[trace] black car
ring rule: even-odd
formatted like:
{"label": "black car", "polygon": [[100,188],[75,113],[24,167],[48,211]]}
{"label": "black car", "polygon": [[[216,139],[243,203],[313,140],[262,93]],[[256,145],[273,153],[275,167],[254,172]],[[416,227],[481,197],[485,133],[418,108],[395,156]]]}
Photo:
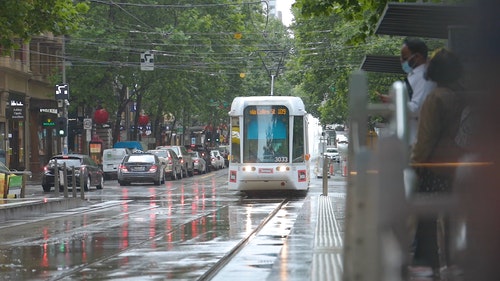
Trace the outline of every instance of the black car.
{"label": "black car", "polygon": [[133,182],[153,182],[156,186],[165,183],[165,171],[164,166],[157,155],[150,153],[134,153],[124,157],[121,164],[118,169],[118,183],[122,186],[127,185]]}
{"label": "black car", "polygon": [[[73,182],[73,177],[75,175],[76,185],[82,187],[81,178],[83,174],[83,187],[85,191],[89,190],[90,186],[96,186],[97,189],[102,189],[104,182],[104,175],[103,171],[92,158],[87,155],[81,154],[71,154],[67,155],[57,155],[52,157],[44,168],[42,176],[42,187],[45,192],[49,192],[54,185],[55,171],[59,171],[59,175],[62,175],[64,165],[66,166],[67,180],[68,186],[71,186]],[[60,185],[60,190],[63,190],[63,185]],[[75,171],[73,176],[73,166]],[[56,164],[58,168],[56,170]]]}

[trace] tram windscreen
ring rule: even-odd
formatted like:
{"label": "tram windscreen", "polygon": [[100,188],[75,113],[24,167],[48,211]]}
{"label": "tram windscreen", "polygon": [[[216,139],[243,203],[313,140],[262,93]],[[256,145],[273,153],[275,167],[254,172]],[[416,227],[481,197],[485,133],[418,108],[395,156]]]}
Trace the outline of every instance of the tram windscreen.
{"label": "tram windscreen", "polygon": [[244,109],[244,122],[243,163],[255,163],[259,162],[268,163],[282,163],[289,162],[289,112],[287,107],[275,105],[260,105],[256,106],[249,106]]}

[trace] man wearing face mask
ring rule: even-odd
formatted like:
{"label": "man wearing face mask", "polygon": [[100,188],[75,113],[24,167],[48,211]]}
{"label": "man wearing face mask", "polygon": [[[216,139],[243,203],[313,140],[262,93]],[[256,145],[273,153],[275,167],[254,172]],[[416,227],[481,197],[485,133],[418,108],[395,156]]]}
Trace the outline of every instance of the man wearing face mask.
{"label": "man wearing face mask", "polygon": [[[403,42],[400,59],[402,68],[407,75],[406,81],[409,95],[408,107],[409,111],[409,139],[410,145],[413,145],[416,139],[419,115],[421,106],[430,91],[436,87],[434,82],[426,80],[424,76],[426,69],[426,64],[428,56],[428,47],[423,40],[415,38],[406,38]],[[386,95],[380,95],[381,100],[385,102],[389,102],[389,97]]]}

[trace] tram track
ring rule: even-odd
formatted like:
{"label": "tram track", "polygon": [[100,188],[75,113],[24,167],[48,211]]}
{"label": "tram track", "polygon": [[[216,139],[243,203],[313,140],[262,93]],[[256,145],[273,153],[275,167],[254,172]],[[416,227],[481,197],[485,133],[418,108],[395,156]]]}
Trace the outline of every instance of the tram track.
{"label": "tram track", "polygon": [[[196,280],[210,280],[223,268],[243,249],[249,244],[251,240],[257,236],[258,234],[271,219],[275,217],[282,208],[289,202],[289,198],[284,198],[279,204],[258,226],[237,244],[225,255],[222,258],[200,277]],[[256,201],[255,199],[251,201]],[[265,201],[270,201],[269,199]]]}
{"label": "tram track", "polygon": [[[171,231],[162,232],[143,240],[120,251],[117,251],[110,255],[105,256],[90,261],[86,264],[67,270],[47,280],[79,280],[79,275],[89,277],[89,272],[95,272],[96,276],[92,276],[95,280],[104,279],[107,273],[94,270],[96,268],[102,268],[103,264],[111,263],[115,260],[120,259],[121,256],[134,255],[141,252],[149,247],[149,244],[164,240],[164,238],[201,221],[210,219],[217,216],[218,213],[224,212],[228,212],[229,205],[224,205],[217,209],[192,218],[187,221],[172,226]],[[246,199],[239,203],[243,205],[264,204],[273,203],[277,204],[270,213],[266,217],[262,219],[256,227],[236,244],[231,250],[225,252],[220,260],[219,259],[214,265],[212,260],[208,266],[208,270],[200,276],[192,279],[203,280],[210,279],[249,243],[262,229],[287,203],[290,199],[271,200],[267,199],[263,200],[256,199],[248,200]],[[147,266],[145,260],[144,263],[135,263],[133,268],[128,268],[127,271],[134,272],[140,272]],[[198,235],[206,235],[201,233]]]}

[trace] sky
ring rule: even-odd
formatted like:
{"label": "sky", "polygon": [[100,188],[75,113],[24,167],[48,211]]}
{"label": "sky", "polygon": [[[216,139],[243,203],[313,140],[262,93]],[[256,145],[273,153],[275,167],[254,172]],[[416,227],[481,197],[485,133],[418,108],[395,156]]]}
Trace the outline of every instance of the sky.
{"label": "sky", "polygon": [[296,0],[277,0],[276,5],[276,10],[282,12],[282,21],[284,25],[288,26],[291,24],[293,17],[293,16],[290,10],[291,6],[295,1]]}

